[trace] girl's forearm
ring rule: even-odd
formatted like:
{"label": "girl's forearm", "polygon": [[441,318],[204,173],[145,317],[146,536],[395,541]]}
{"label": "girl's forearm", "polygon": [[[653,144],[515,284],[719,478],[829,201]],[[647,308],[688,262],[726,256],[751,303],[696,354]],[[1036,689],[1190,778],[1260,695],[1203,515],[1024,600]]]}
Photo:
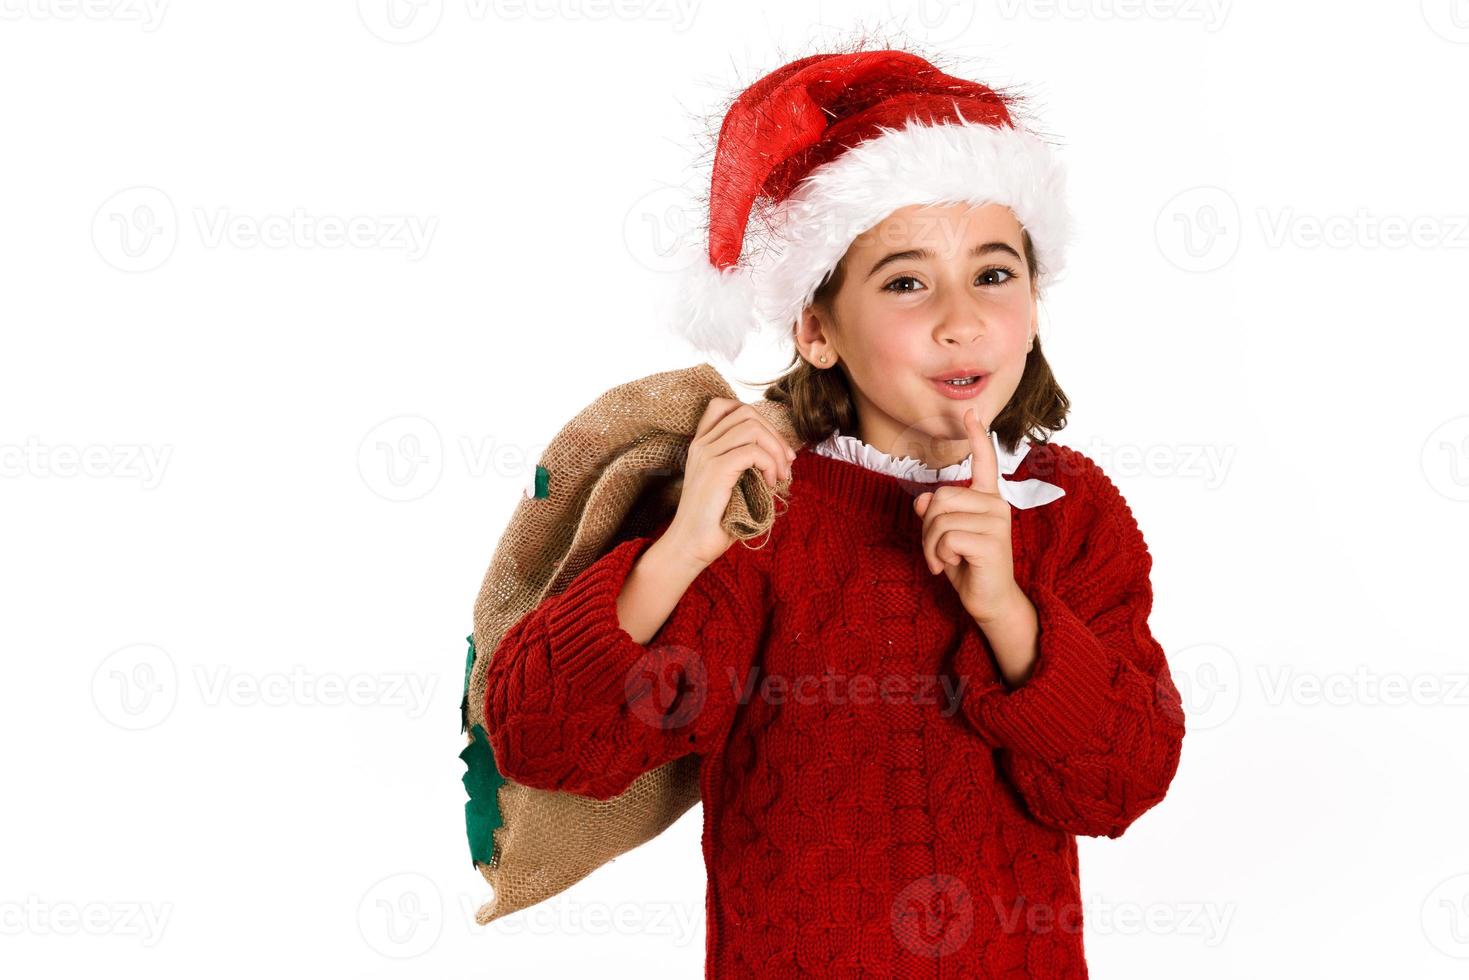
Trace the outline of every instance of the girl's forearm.
{"label": "girl's forearm", "polygon": [[1007,613],[987,623],[978,623],[993,653],[1001,676],[1012,690],[1021,686],[1029,679],[1038,657],[1038,639],[1039,625],[1036,609],[1024,592],[1017,587],[1015,602]]}
{"label": "girl's forearm", "polygon": [[703,570],[705,566],[694,564],[667,551],[659,538],[645,550],[631,569],[617,600],[617,612],[621,627],[639,644],[646,644],[661,628],[688,588]]}

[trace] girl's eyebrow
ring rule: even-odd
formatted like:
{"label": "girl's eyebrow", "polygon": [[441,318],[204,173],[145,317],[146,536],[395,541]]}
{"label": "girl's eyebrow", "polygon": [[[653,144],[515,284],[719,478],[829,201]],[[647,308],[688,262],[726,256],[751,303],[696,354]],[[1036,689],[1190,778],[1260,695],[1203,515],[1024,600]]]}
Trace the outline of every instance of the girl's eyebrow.
{"label": "girl's eyebrow", "polygon": [[[863,279],[869,279],[882,267],[892,262],[910,259],[928,260],[934,257],[933,252],[926,248],[917,248],[891,253],[877,262]],[[969,257],[974,258],[994,252],[1006,252],[1017,261],[1022,261],[1021,255],[1009,244],[999,241],[995,241],[975,246],[969,251]]]}

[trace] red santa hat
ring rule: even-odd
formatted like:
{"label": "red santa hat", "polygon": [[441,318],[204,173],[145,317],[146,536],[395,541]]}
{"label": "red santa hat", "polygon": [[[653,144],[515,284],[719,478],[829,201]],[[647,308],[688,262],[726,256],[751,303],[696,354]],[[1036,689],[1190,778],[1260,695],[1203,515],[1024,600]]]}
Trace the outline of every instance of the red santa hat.
{"label": "red santa hat", "polygon": [[1045,142],[1016,124],[1011,111],[1016,99],[982,84],[945,74],[924,58],[899,49],[805,56],[766,75],[740,93],[725,114],[715,147],[706,241],[698,244],[675,296],[672,327],[702,352],[717,353],[733,361],[753,332],[766,327],[788,335],[803,309],[855,239],[901,207],[917,204],[1006,204],[1030,235],[1036,254],[1038,287],[1054,280],[1062,270],[1064,246],[1071,230],[1061,165]]}

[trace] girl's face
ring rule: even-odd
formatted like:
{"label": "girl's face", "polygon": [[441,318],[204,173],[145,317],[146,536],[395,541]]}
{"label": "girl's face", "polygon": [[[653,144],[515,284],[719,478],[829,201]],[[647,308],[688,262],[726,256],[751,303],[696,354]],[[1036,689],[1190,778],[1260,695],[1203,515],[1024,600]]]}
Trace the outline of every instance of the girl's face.
{"label": "girl's face", "polygon": [[[1024,255],[1021,225],[1007,206],[957,204],[938,206],[915,205],[899,209],[854,241],[845,255],[845,277],[834,298],[832,316],[814,306],[807,307],[796,328],[796,343],[803,357],[816,368],[830,370],[841,364],[851,384],[859,425],[858,438],[896,457],[913,456],[936,468],[964,460],[971,452],[962,414],[971,407],[987,428],[1017,390],[1037,321],[1036,292]],[[982,376],[966,398],[951,397],[932,379],[959,371]]]}

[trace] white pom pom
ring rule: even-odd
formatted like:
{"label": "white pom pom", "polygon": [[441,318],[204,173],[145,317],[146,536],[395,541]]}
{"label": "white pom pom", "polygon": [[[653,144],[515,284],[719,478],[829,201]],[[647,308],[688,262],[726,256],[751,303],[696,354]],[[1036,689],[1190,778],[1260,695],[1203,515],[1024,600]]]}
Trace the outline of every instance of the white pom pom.
{"label": "white pom pom", "polygon": [[755,292],[750,270],[741,264],[722,271],[710,264],[706,247],[699,246],[688,249],[689,262],[679,273],[675,292],[668,306],[669,329],[686,340],[701,353],[717,353],[731,363],[737,358],[750,334],[760,328],[755,308]]}

